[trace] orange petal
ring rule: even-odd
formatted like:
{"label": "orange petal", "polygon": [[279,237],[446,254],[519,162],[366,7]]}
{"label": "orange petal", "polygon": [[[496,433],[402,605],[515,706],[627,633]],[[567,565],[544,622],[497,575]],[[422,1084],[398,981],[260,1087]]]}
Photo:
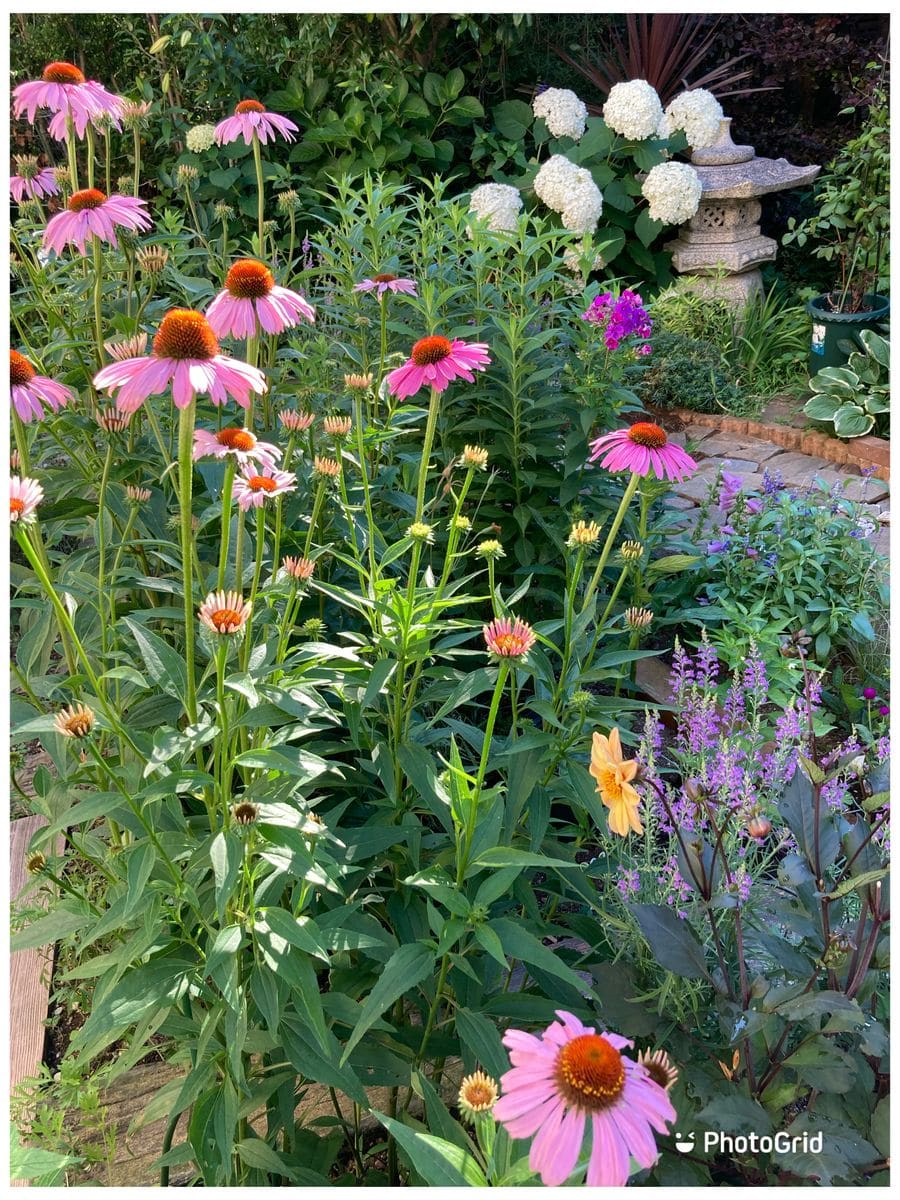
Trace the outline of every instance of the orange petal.
{"label": "orange petal", "polygon": [[623,757],[620,736],[618,728],[613,728],[610,733],[608,741],[610,756],[615,763],[620,764],[623,762]]}

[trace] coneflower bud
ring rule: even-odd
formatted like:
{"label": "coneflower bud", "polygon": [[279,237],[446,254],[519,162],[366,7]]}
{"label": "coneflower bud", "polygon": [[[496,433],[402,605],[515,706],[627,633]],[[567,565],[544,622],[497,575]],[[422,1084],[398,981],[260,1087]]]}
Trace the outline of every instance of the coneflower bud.
{"label": "coneflower bud", "polygon": [[129,484],[125,489],[128,500],[137,505],[143,504],[150,500],[152,496],[152,490]]}
{"label": "coneflower bud", "polygon": [[230,205],[221,201],[214,204],[214,214],[219,221],[224,223],[232,219],[235,214],[235,209]]}
{"label": "coneflower bud", "polygon": [[116,190],[119,195],[131,195],[133,187],[133,178],[127,175],[118,177],[116,184]]}
{"label": "coneflower bud", "polygon": [[487,449],[478,446],[466,445],[459,460],[460,464],[465,467],[475,469],[486,469],[488,462],[489,455]]}
{"label": "coneflower bud", "polygon": [[331,415],[325,417],[323,421],[323,425],[325,432],[336,439],[343,439],[350,433],[352,426],[352,421],[350,417],[339,415]]}
{"label": "coneflower bud", "polygon": [[243,801],[232,807],[232,815],[237,824],[248,826],[253,824],[257,821],[259,813],[258,806],[250,802]]}
{"label": "coneflower bud", "polygon": [[638,1060],[652,1080],[667,1091],[671,1091],[678,1079],[679,1072],[672,1062],[666,1051],[660,1049],[653,1052],[643,1051],[639,1053]]}
{"label": "coneflower bud", "polygon": [[56,715],[54,721],[55,731],[66,737],[77,739],[87,738],[93,728],[95,721],[95,713],[88,707],[79,703],[65,708]]}
{"label": "coneflower bud", "polygon": [[505,557],[505,552],[500,542],[495,539],[486,539],[478,544],[475,549],[475,553],[479,556],[487,560],[494,560]]}
{"label": "coneflower bud", "polygon": [[21,457],[18,449],[12,449],[10,456],[10,463],[11,469],[15,472],[19,471],[21,464]]}
{"label": "coneflower bud", "polygon": [[121,107],[121,114],[125,127],[132,130],[140,127],[146,123],[151,105],[148,101],[134,101],[126,100]]}
{"label": "coneflower bud", "polygon": [[152,246],[138,250],[136,256],[139,267],[144,274],[152,276],[160,274],[165,268],[169,258],[169,252],[164,247]]}
{"label": "coneflower bud", "polygon": [[572,693],[570,700],[571,707],[577,712],[585,712],[590,709],[594,702],[593,694],[585,689],[579,689]]}
{"label": "coneflower bud", "polygon": [[300,200],[298,193],[293,189],[288,189],[276,194],[276,209],[285,216],[295,211],[299,208]]}
{"label": "coneflower bud", "polygon": [[633,630],[643,629],[649,626],[653,620],[654,615],[652,611],[646,608],[634,607],[630,607],[625,610],[624,618],[626,625]]}
{"label": "coneflower bud", "polygon": [[449,528],[458,532],[469,532],[472,527],[472,521],[466,516],[461,514],[450,519]]}
{"label": "coneflower bud", "polygon": [[133,414],[122,412],[114,408],[110,408],[97,413],[96,419],[97,425],[106,433],[121,433],[127,430]]}
{"label": "coneflower bud", "polygon": [[771,823],[765,815],[757,812],[751,815],[748,819],[745,827],[748,833],[752,837],[761,839],[766,837],[771,830]]}
{"label": "coneflower bud", "polygon": [[27,871],[31,874],[41,874],[45,869],[47,865],[47,860],[43,852],[37,851],[28,856],[26,863]]}
{"label": "coneflower bud", "polygon": [[567,545],[570,549],[592,547],[599,539],[601,530],[599,525],[593,521],[589,522],[580,519],[572,525],[567,541]]}
{"label": "coneflower bud", "polygon": [[300,632],[309,637],[314,637],[321,636],[327,629],[325,622],[318,618],[310,618],[299,627]]}
{"label": "coneflower bud", "polygon": [[18,202],[19,216],[27,220],[35,220],[40,218],[41,214],[41,207],[40,203],[36,198],[30,197],[24,197]]}
{"label": "coneflower bud", "polygon": [[39,162],[37,157],[32,155],[14,155],[15,174],[24,179],[29,181],[35,178],[40,170]]}
{"label": "coneflower bud", "polygon": [[71,188],[71,177],[68,169],[64,167],[58,167],[54,169],[54,178],[57,185],[63,188]]}
{"label": "coneflower bud", "polygon": [[643,547],[641,543],[636,541],[624,541],[620,548],[620,553],[623,559],[627,562],[634,562],[639,561],[643,553]]}
{"label": "coneflower bud", "polygon": [[190,164],[183,163],[178,165],[176,172],[176,181],[179,187],[188,188],[199,179],[199,169]]}
{"label": "coneflower bud", "polygon": [[357,374],[353,373],[344,375],[345,386],[351,390],[365,390],[371,387],[373,381],[373,377],[371,373],[363,374]]}
{"label": "coneflower bud", "polygon": [[478,1114],[490,1112],[493,1108],[498,1098],[498,1086],[495,1080],[478,1069],[477,1071],[463,1078],[458,1095],[458,1104],[460,1111],[466,1120],[472,1121]]}
{"label": "coneflower bud", "polygon": [[434,540],[434,531],[433,526],[423,522],[414,522],[407,528],[407,535],[416,541],[432,544]]}
{"label": "coneflower bud", "polygon": [[315,456],[313,467],[313,474],[322,478],[337,478],[341,472],[340,464],[334,459],[325,457]]}
{"label": "coneflower bud", "polygon": [[104,348],[109,356],[113,359],[119,361],[141,356],[145,353],[148,342],[148,336],[144,331],[125,339],[104,342]]}
{"label": "coneflower bud", "polygon": [[313,576],[315,569],[315,565],[314,561],[303,557],[298,558],[292,557],[285,557],[282,561],[282,566],[289,576],[299,581],[307,581]]}

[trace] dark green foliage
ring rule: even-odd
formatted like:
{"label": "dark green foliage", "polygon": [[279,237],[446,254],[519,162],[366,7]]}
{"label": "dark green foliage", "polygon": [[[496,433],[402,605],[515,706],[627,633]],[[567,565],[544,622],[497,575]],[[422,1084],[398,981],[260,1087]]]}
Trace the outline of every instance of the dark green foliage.
{"label": "dark green foliage", "polygon": [[637,391],[643,402],[653,407],[666,408],[680,407],[702,412],[739,412],[743,399],[721,350],[711,342],[676,333],[664,332],[653,338],[653,349],[649,367],[638,385]]}

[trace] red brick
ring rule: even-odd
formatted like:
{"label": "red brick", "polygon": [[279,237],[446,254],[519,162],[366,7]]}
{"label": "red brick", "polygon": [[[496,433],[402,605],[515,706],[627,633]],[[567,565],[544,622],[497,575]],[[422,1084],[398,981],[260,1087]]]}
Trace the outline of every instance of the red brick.
{"label": "red brick", "polygon": [[865,463],[870,463],[889,468],[890,462],[890,443],[885,439],[868,435],[854,439],[853,444],[860,459]]}

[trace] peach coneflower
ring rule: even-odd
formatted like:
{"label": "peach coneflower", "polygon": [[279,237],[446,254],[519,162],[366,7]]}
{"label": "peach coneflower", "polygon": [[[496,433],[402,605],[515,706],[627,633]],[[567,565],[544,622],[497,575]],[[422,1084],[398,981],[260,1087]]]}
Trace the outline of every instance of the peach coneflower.
{"label": "peach coneflower", "polygon": [[488,450],[482,447],[470,445],[466,444],[459,460],[460,464],[468,468],[485,470],[487,466],[489,457]]}
{"label": "peach coneflower", "polygon": [[254,134],[262,145],[279,134],[289,142],[293,141],[293,133],[298,132],[298,126],[284,116],[267,111],[262,103],[249,99],[238,102],[232,115],[215,126],[215,140],[218,145],[228,144],[242,138],[247,146],[252,145]]}
{"label": "peach coneflower", "polygon": [[470,1119],[478,1114],[491,1111],[496,1103],[499,1094],[497,1082],[480,1069],[462,1079],[458,1095],[458,1107],[465,1118]]}
{"label": "peach coneflower", "polygon": [[240,594],[234,591],[217,591],[209,594],[198,611],[199,619],[203,625],[217,635],[230,636],[240,632],[244,629],[252,609],[252,602],[243,600]]}
{"label": "peach coneflower", "polygon": [[266,500],[295,490],[296,476],[293,472],[280,471],[268,463],[252,464],[247,462],[234,482],[234,495],[240,508],[245,511],[253,507],[261,507]]}
{"label": "peach coneflower", "polygon": [[312,323],[315,319],[315,311],[305,298],[295,291],[276,285],[273,274],[265,264],[253,259],[245,259],[234,263],[228,271],[224,288],[211,303],[206,313],[211,327],[216,335],[243,339],[257,335],[261,330],[274,335],[298,324],[301,318]]}
{"label": "peach coneflower", "polygon": [[459,339],[449,340],[441,335],[433,335],[420,339],[412,348],[409,361],[386,376],[390,392],[399,398],[411,397],[426,385],[438,392],[443,392],[455,378],[460,377],[474,383],[473,370],[483,370],[491,361],[486,344],[465,342]]}
{"label": "peach coneflower", "polygon": [[211,457],[219,459],[233,457],[241,467],[252,462],[273,466],[282,457],[282,450],[273,444],[259,441],[251,430],[241,427],[226,427],[215,432],[204,429],[195,429],[192,456],[194,460]]}
{"label": "peach coneflower", "polygon": [[517,1029],[506,1030],[502,1042],[510,1050],[513,1067],[500,1078],[504,1094],[494,1107],[494,1115],[513,1139],[533,1137],[528,1163],[546,1186],[562,1186],[574,1170],[583,1146],[586,1124],[590,1121],[592,1133],[586,1180],[587,1187],[622,1186],[628,1181],[631,1157],[644,1169],[653,1165],[659,1156],[653,1133],[667,1134],[666,1124],[676,1121],[676,1113],[667,1094],[640,1063],[624,1056],[621,1051],[634,1043],[611,1032],[598,1033],[571,1014],[558,1009],[555,1021],[538,1037]]}
{"label": "peach coneflower", "polygon": [[658,425],[648,422],[638,422],[625,429],[615,431],[604,435],[590,443],[591,454],[588,460],[591,464],[601,458],[600,465],[613,472],[628,471],[640,476],[646,476],[652,472],[658,479],[682,480],[690,477],[697,470],[697,464],[681,447],[669,441],[666,432]]}
{"label": "peach coneflower", "polygon": [[136,232],[149,230],[152,225],[145,201],[139,197],[116,195],[107,196],[97,188],[89,188],[73,193],[68,200],[66,209],[51,217],[43,234],[42,245],[44,249],[53,249],[59,256],[66,245],[73,245],[82,256],[86,256],[88,239],[96,237],[114,247],[118,246],[115,228],[120,227]]}
{"label": "peach coneflower", "polygon": [[38,374],[30,361],[23,354],[10,349],[10,377],[11,399],[16,412],[22,421],[28,423],[34,418],[39,420],[45,416],[45,405],[56,412],[67,404],[74,395],[69,388],[45,376]]}
{"label": "peach coneflower", "polygon": [[55,114],[49,125],[50,134],[58,140],[64,140],[67,135],[67,125],[70,118],[77,137],[84,138],[88,123],[104,114],[108,115],[118,129],[122,100],[95,81],[87,80],[80,69],[68,62],[52,62],[45,67],[40,80],[28,81],[18,85],[13,92],[13,111],[17,118],[24,114],[30,124],[34,124],[38,108],[48,108]]}
{"label": "peach coneflower", "polygon": [[291,432],[305,432],[314,424],[315,416],[312,412],[289,409],[283,409],[278,412],[278,420],[283,427]]}
{"label": "peach coneflower", "polygon": [[113,392],[118,390],[117,407],[126,412],[135,412],[149,396],[162,394],[171,386],[175,406],[180,409],[187,407],[198,393],[208,393],[213,404],[222,406],[230,395],[245,408],[249,406],[251,393],[264,393],[267,387],[264,373],[249,364],[221,354],[217,340],[205,317],[197,311],[175,308],[166,313],[154,340],[152,354],[109,364],[94,377],[94,386]]}
{"label": "peach coneflower", "polygon": [[91,708],[79,703],[65,708],[54,717],[54,726],[57,733],[69,738],[80,739],[87,737],[93,728],[95,721],[95,715]]}
{"label": "peach coneflower", "polygon": [[346,387],[351,390],[366,390],[372,386],[373,378],[371,373],[360,374],[354,373],[344,374],[344,382]]}
{"label": "peach coneflower", "polygon": [[315,562],[309,558],[301,557],[289,557],[282,559],[282,567],[290,577],[299,581],[305,582],[312,578],[315,570]]}
{"label": "peach coneflower", "polygon": [[96,417],[97,425],[107,433],[121,433],[128,429],[133,414],[120,412],[114,408],[100,411]]}
{"label": "peach coneflower", "polygon": [[608,738],[596,731],[593,735],[589,773],[597,782],[597,790],[604,805],[610,809],[608,820],[610,831],[624,837],[632,829],[637,835],[643,832],[639,816],[640,795],[632,785],[639,769],[635,760],[624,760],[619,731],[613,727]]}
{"label": "peach coneflower", "polygon": [[125,488],[126,496],[129,501],[138,505],[143,504],[150,500],[152,496],[152,491],[147,488],[129,484]]}
{"label": "peach coneflower", "polygon": [[12,476],[9,483],[10,524],[31,524],[35,519],[35,511],[43,499],[44,493],[40,484],[35,479]]}
{"label": "peach coneflower", "polygon": [[483,633],[488,651],[494,656],[503,659],[524,657],[536,642],[536,636],[531,626],[519,619],[498,618],[483,627]]}
{"label": "peach coneflower", "polygon": [[350,417],[339,415],[331,415],[325,417],[323,421],[323,427],[326,433],[333,437],[338,439],[346,437],[350,433],[352,426],[352,421]]}
{"label": "peach coneflower", "polygon": [[568,548],[587,547],[594,546],[599,539],[601,531],[599,525],[592,521],[587,523],[583,520],[579,520],[572,525],[567,541]]}

